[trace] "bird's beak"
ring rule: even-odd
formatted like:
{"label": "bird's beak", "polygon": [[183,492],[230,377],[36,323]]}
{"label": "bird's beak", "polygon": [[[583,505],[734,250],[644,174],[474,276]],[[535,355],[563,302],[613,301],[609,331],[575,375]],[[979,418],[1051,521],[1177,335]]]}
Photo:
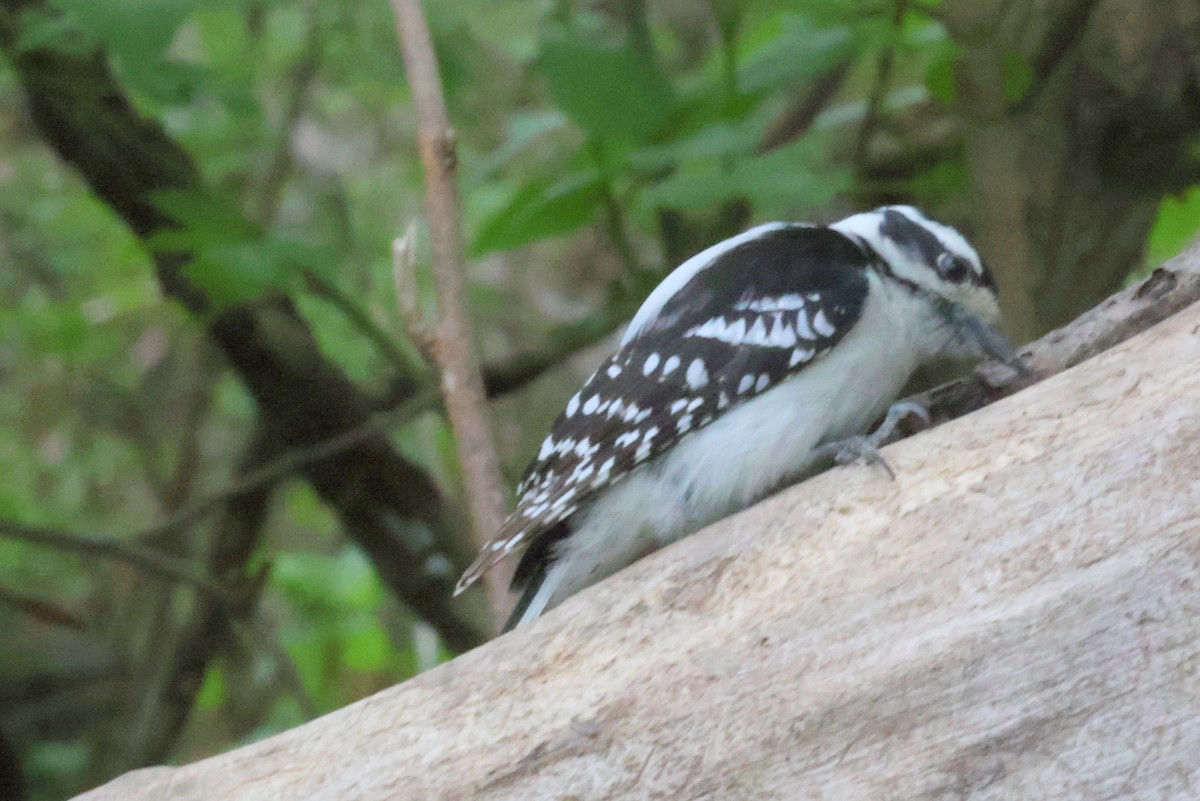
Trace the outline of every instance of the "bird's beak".
{"label": "bird's beak", "polygon": [[985,322],[973,312],[958,304],[939,298],[941,302],[937,304],[939,312],[959,335],[982,355],[1007,363],[1014,357],[1016,352],[1014,347],[996,326]]}

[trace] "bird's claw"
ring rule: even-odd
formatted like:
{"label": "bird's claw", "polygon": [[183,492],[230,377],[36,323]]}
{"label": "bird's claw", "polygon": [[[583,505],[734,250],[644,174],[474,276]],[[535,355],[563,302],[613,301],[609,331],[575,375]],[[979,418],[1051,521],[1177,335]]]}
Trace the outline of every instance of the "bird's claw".
{"label": "bird's claw", "polygon": [[892,404],[880,425],[870,435],[859,435],[823,445],[818,448],[818,453],[825,456],[832,456],[837,465],[845,465],[861,460],[867,464],[881,466],[891,479],[895,479],[895,472],[883,457],[880,451],[881,447],[891,442],[896,430],[903,419],[910,416],[918,417],[926,427],[932,422],[927,408],[914,401],[906,400]]}

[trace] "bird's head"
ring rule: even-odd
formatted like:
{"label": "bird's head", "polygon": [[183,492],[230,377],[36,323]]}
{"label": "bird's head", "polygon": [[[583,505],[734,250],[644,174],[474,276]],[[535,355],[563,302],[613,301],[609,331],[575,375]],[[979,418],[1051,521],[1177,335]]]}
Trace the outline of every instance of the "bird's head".
{"label": "bird's head", "polygon": [[966,355],[986,355],[1003,360],[1012,356],[1012,348],[996,327],[1000,318],[996,284],[990,271],[972,245],[954,228],[931,219],[913,206],[894,205],[854,215],[832,225],[834,229],[858,239],[874,251],[891,275],[926,298],[954,335],[946,351]]}

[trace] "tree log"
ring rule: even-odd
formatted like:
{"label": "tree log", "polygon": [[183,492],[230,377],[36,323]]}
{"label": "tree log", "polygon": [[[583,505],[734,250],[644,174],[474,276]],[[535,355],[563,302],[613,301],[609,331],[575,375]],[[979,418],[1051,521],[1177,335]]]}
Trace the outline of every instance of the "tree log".
{"label": "tree log", "polygon": [[[1200,304],[1195,304],[1114,348],[988,407],[887,448],[897,481],[868,466],[850,466],[816,477],[666,549],[566,602],[547,617],[402,684],[281,735],[190,765],[139,770],[80,797],[89,801],[221,801],[443,799],[753,798],[758,799],[1183,799],[1200,795],[1200,410]],[[1187,257],[1193,271],[1200,262],[1199,246]]]}

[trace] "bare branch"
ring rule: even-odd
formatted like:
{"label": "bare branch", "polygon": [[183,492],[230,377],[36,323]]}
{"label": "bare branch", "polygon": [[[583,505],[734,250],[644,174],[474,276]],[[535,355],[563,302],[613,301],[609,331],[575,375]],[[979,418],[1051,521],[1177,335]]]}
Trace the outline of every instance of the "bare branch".
{"label": "bare branch", "polygon": [[616,330],[618,325],[611,315],[602,313],[598,318],[576,326],[565,327],[554,334],[554,343],[544,349],[518,354],[503,362],[483,366],[483,380],[488,397],[496,397],[516,391],[553,369],[563,364],[581,351],[602,341]]}
{"label": "bare branch", "polygon": [[122,562],[144,573],[196,588],[223,605],[235,606],[239,603],[236,596],[212,577],[196,572],[189,563],[148,549],[109,538],[92,537],[74,533],[34,526],[10,520],[0,520],[0,536],[66,552]]}
{"label": "bare branch", "polygon": [[81,632],[86,631],[88,627],[84,620],[77,614],[55,603],[20,592],[4,585],[0,585],[0,602],[19,612],[46,624],[68,628]]}
{"label": "bare branch", "polygon": [[[455,136],[448,119],[441,81],[429,31],[419,0],[392,0],[401,49],[418,117],[418,134],[425,177],[426,198],[438,301],[438,318],[435,330],[435,348],[444,402],[455,437],[464,478],[475,543],[481,549],[505,521],[502,485],[464,291],[463,245],[455,179],[456,157]],[[494,616],[499,619],[509,600],[501,576],[495,576],[486,584]]]}
{"label": "bare branch", "polygon": [[236,481],[175,513],[165,520],[140,532],[135,539],[151,539],[190,525],[219,510],[224,503],[286,477],[313,463],[341,454],[392,426],[403,424],[424,411],[434,408],[437,399],[431,390],[417,394],[393,412],[379,413],[361,425],[307,447],[294,449],[246,473]]}
{"label": "bare branch", "polygon": [[845,58],[828,70],[817,76],[804,94],[788,107],[767,126],[756,148],[756,154],[763,155],[796,140],[808,132],[817,117],[842,87],[854,63],[854,58]]}

